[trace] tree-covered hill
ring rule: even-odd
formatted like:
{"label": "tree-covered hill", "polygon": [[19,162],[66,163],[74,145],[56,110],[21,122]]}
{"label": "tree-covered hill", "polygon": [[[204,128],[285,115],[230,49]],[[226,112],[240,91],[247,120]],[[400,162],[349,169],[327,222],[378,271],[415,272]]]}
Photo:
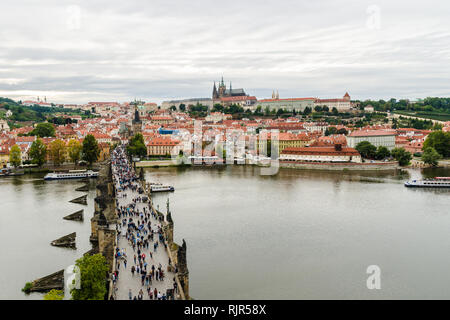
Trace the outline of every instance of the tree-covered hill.
{"label": "tree-covered hill", "polygon": [[5,118],[5,114],[9,109],[13,114],[7,119],[9,123],[25,122],[42,122],[49,118],[53,118],[53,114],[58,113],[62,113],[70,115],[80,115],[83,117],[88,117],[91,115],[80,109],[76,110],[71,109],[67,109],[60,107],[55,106],[51,107],[45,107],[37,105],[31,106],[24,106],[20,104],[20,103],[8,98],[4,98],[0,97],[0,118]]}

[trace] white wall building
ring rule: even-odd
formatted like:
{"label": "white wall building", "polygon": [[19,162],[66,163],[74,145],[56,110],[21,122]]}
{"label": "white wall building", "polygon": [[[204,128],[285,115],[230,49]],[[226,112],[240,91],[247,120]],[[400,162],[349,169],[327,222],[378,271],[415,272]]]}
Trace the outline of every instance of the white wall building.
{"label": "white wall building", "polygon": [[314,147],[292,148],[287,148],[283,150],[279,158],[280,161],[305,162],[347,162],[362,163],[361,156],[358,151],[352,148],[346,147],[342,147],[339,145],[328,147]]}
{"label": "white wall building", "polygon": [[351,134],[347,136],[347,145],[352,148],[356,148],[357,144],[363,141],[367,141],[377,147],[383,146],[391,150],[395,148],[395,138],[397,134],[395,130],[354,130]]}
{"label": "white wall building", "polygon": [[10,128],[7,122],[8,121],[2,120],[0,120],[0,133],[3,132],[9,132],[10,130]]}

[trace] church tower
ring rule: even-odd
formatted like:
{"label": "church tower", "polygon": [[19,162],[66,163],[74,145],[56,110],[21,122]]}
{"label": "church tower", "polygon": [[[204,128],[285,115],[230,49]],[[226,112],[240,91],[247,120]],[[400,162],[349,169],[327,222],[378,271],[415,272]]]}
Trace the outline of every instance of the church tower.
{"label": "church tower", "polygon": [[140,118],[138,107],[138,103],[136,100],[131,104],[134,104],[134,118],[132,121],[132,134],[134,135],[142,132],[142,122]]}
{"label": "church tower", "polygon": [[223,75],[222,78],[220,85],[219,84],[219,88],[218,93],[219,97],[224,97],[226,93],[226,86],[223,79]]}
{"label": "church tower", "polygon": [[216,87],[216,83],[214,81],[214,84],[212,98],[214,100],[219,98],[219,95]]}

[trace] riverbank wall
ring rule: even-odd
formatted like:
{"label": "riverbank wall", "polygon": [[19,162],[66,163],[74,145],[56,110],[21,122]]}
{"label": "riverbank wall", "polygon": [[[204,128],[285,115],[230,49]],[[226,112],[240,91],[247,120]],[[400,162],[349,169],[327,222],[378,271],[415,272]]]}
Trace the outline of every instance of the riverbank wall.
{"label": "riverbank wall", "polygon": [[303,162],[299,162],[279,161],[280,168],[311,170],[347,171],[347,170],[356,171],[387,171],[400,169],[397,162],[386,162],[368,163],[370,162],[362,163],[321,163]]}
{"label": "riverbank wall", "polygon": [[135,163],[136,168],[144,168],[159,167],[163,167],[180,166],[176,163],[175,163],[171,160],[156,160],[154,161],[140,161]]}
{"label": "riverbank wall", "polygon": [[[361,163],[354,163],[346,162],[348,163],[314,162],[301,162],[279,161],[280,168],[310,170],[318,170],[341,171],[345,170],[358,171],[383,171],[396,170],[400,168],[397,162],[377,162],[373,163],[369,162]],[[171,167],[181,166],[169,160],[165,160],[163,161],[143,161],[135,163],[136,168],[148,168]],[[246,164],[249,165],[265,166],[267,165],[250,164]],[[215,165],[204,165],[206,164],[197,166],[206,166],[210,167]],[[227,164],[216,164],[216,166],[229,165]]]}

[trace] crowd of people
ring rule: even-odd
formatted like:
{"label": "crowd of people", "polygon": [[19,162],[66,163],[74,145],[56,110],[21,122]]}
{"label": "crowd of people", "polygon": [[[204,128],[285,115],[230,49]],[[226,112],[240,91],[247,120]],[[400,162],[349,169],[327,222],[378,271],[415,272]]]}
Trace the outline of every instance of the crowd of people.
{"label": "crowd of people", "polygon": [[[126,272],[131,273],[131,277],[138,285],[126,284],[138,289],[128,288],[128,300],[143,300],[146,292],[149,300],[170,300],[175,299],[175,294],[179,290],[174,275],[172,281],[167,279],[169,271],[177,272],[176,266],[172,266],[170,259],[166,253],[167,243],[163,232],[161,216],[153,210],[149,198],[144,195],[144,191],[140,185],[138,179],[129,162],[124,148],[120,146],[113,151],[111,159],[113,174],[113,179],[117,192],[116,203],[118,222],[116,226],[117,236],[117,246],[115,254],[116,265],[112,278],[115,290],[123,289],[125,288],[117,288],[119,274]],[[164,271],[163,264],[169,267]]]}

